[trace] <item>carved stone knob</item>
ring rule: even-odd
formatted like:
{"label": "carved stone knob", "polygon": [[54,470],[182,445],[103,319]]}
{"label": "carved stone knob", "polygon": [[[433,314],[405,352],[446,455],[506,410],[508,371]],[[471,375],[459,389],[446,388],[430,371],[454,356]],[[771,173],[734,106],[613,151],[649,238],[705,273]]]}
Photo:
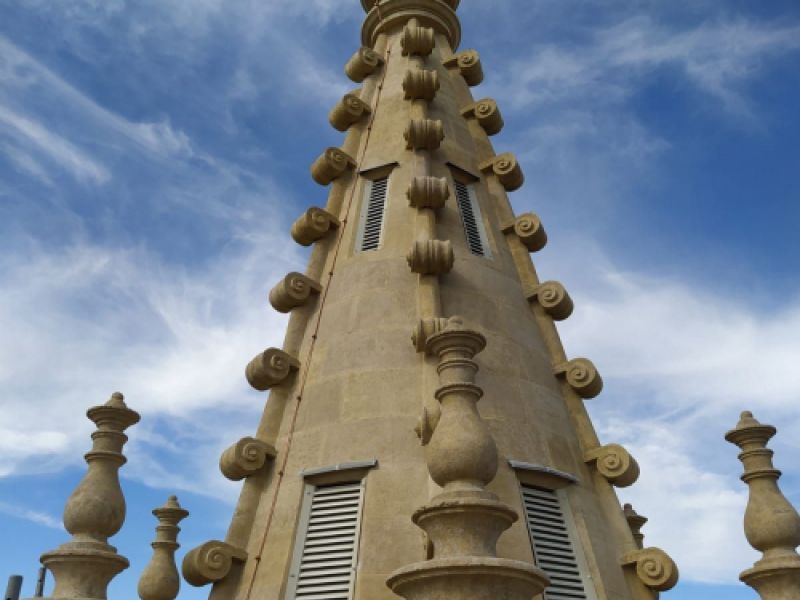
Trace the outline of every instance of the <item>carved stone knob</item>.
{"label": "carved stone knob", "polygon": [[357,93],[348,93],[339,101],[329,114],[329,123],[336,129],[340,131],[345,131],[351,126],[358,122],[365,116],[371,113],[371,109],[367,103],[360,99]]}
{"label": "carved stone knob", "polygon": [[525,213],[517,217],[514,221],[503,228],[503,232],[508,232],[513,231],[530,252],[535,252],[541,250],[547,244],[547,234],[538,216],[533,213]]}
{"label": "carved stone knob", "polygon": [[494,135],[500,132],[504,126],[504,122],[498,107],[496,101],[490,98],[486,98],[475,103],[462,110],[462,115],[466,117],[474,117],[485,131],[487,135]]}
{"label": "carved stone knob", "polygon": [[257,390],[264,391],[282,382],[289,376],[290,372],[299,368],[299,361],[282,350],[275,348],[269,348],[250,361],[246,368],[246,377],[251,386]]}
{"label": "carved stone knob", "polygon": [[291,231],[292,238],[299,244],[303,246],[309,246],[327,235],[331,228],[335,228],[339,226],[340,222],[335,216],[321,208],[313,207],[308,209],[296,220],[292,226]]}
{"label": "carved stone knob", "polygon": [[248,558],[246,551],[221,541],[209,541],[192,550],[185,555],[182,566],[183,578],[192,585],[198,587],[222,580],[229,574],[234,561],[243,562]]}
{"label": "carved stone knob", "polygon": [[442,121],[438,120],[424,119],[414,119],[409,122],[404,134],[407,144],[407,148],[411,150],[427,150],[431,151],[439,148],[442,140],[444,139],[444,130]]}
{"label": "carved stone knob", "polygon": [[229,480],[238,481],[258,471],[266,464],[267,460],[276,457],[276,451],[274,447],[267,443],[252,437],[244,437],[223,452],[220,459],[220,469],[223,475]]}
{"label": "carved stone knob", "polygon": [[524,176],[520,167],[515,157],[512,153],[503,153],[480,165],[481,171],[492,171],[506,191],[514,191],[520,188],[524,182]]}
{"label": "carved stone knob", "polygon": [[547,314],[549,314],[554,320],[559,321],[566,319],[572,314],[574,307],[573,301],[562,284],[556,281],[548,281],[539,285],[530,296],[529,299],[537,301]]}
{"label": "carved stone knob", "polygon": [[308,301],[312,294],[318,294],[321,290],[321,286],[317,282],[302,274],[297,272],[291,272],[284,277],[269,293],[269,299],[271,304],[278,312],[285,313],[289,312],[294,308],[304,305]]}
{"label": "carved stone knob", "polygon": [[413,55],[426,56],[430,54],[435,46],[435,36],[433,28],[428,27],[416,26],[409,24],[405,26],[401,39],[402,55],[406,56]]}
{"label": "carved stone knob", "polygon": [[450,240],[419,240],[414,243],[411,250],[407,256],[407,260],[412,272],[424,275],[440,275],[449,272],[452,268],[454,261],[454,254]]}
{"label": "carved stone knob", "polygon": [[635,568],[636,575],[644,585],[657,592],[670,590],[677,584],[679,577],[678,567],[670,557],[661,549],[653,547],[627,553],[622,559],[622,566],[629,568]]}
{"label": "carved stone knob", "polygon": [[643,549],[644,534],[641,533],[641,528],[647,523],[648,519],[642,515],[640,515],[636,512],[631,504],[626,503],[623,508],[623,512],[637,546],[639,549]]}
{"label": "carved stone knob", "polygon": [[313,164],[311,168],[311,174],[314,180],[321,185],[327,185],[340,176],[349,168],[353,168],[356,164],[354,159],[338,148],[331,147],[326,150]]}
{"label": "carved stone knob", "polygon": [[405,94],[405,98],[409,100],[424,100],[429,101],[433,100],[440,86],[438,76],[438,72],[434,70],[418,69],[412,69],[407,71],[403,81],[403,87]]}
{"label": "carved stone knob", "polygon": [[357,83],[362,82],[365,78],[373,73],[376,69],[382,65],[383,60],[379,54],[372,49],[367,47],[361,47],[350,59],[345,67],[345,71],[348,77],[353,81]]}
{"label": "carved stone knob", "polygon": [[410,206],[420,209],[423,208],[430,208],[435,210],[443,207],[450,195],[450,191],[445,177],[440,178],[428,176],[415,176],[412,181],[407,192]]}
{"label": "carved stone knob", "polygon": [[419,321],[412,334],[412,341],[417,352],[423,352],[425,349],[426,342],[429,337],[444,330],[448,324],[448,318],[427,318]]}
{"label": "carved stone knob", "polygon": [[555,371],[556,375],[563,376],[572,389],[581,397],[587,399],[595,397],[602,391],[603,383],[602,379],[595,366],[590,360],[583,358],[576,358],[556,367]]}
{"label": "carved stone knob", "polygon": [[470,86],[476,86],[482,82],[484,76],[479,55],[477,51],[471,49],[460,52],[444,63],[448,67],[457,67],[465,82]]}
{"label": "carved stone knob", "polygon": [[640,473],[639,465],[636,461],[624,447],[618,444],[609,444],[588,452],[585,458],[587,463],[594,464],[599,473],[616,487],[627,487],[636,482]]}

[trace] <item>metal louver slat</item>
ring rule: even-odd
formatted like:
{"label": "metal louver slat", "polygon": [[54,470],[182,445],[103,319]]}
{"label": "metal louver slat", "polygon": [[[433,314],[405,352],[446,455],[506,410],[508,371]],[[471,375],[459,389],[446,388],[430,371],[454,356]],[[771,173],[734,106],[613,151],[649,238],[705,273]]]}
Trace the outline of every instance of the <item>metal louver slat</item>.
{"label": "metal louver slat", "polygon": [[486,256],[486,246],[483,233],[479,223],[479,218],[478,208],[470,192],[470,188],[461,181],[455,180],[456,199],[461,217],[467,243],[471,253],[480,256]]}
{"label": "metal louver slat", "polygon": [[297,541],[300,546],[296,552],[286,598],[294,600],[351,600],[353,593],[357,555],[359,520],[363,495],[363,485],[359,482],[321,486],[308,486],[307,499],[304,508],[304,522]]}
{"label": "metal louver slat", "polygon": [[544,600],[589,600],[595,597],[590,595],[575,549],[561,500],[555,492],[522,485],[522,492],[524,509],[533,547],[535,562],[549,576],[551,583],[544,592]]}
{"label": "metal louver slat", "polygon": [[377,250],[381,244],[388,184],[388,177],[368,182],[366,204],[362,214],[358,247],[360,251]]}

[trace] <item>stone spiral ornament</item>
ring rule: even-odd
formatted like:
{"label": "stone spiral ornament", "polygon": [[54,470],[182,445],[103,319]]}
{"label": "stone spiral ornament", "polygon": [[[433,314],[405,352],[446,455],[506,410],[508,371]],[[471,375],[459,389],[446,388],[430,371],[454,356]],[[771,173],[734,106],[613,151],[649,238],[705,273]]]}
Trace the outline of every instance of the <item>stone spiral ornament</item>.
{"label": "stone spiral ornament", "polygon": [[450,195],[450,191],[446,178],[442,177],[441,178],[429,176],[416,176],[412,180],[407,193],[410,206],[418,209],[425,208],[430,208],[435,210],[443,207]]}
{"label": "stone spiral ornament", "polygon": [[447,327],[448,319],[439,317],[420,319],[412,334],[412,342],[417,352],[423,352],[428,338],[437,333],[441,332]]}
{"label": "stone spiral ornament", "polygon": [[638,463],[624,447],[618,444],[608,444],[587,453],[586,462],[594,465],[598,472],[616,487],[628,487],[634,484],[639,477],[640,471]]}
{"label": "stone spiral ornament", "polygon": [[348,93],[336,104],[329,114],[329,123],[336,129],[340,131],[346,131],[348,128],[357,123],[364,117],[370,114],[371,110],[368,104],[362,100],[356,93]]}
{"label": "stone spiral ornament", "polygon": [[444,63],[446,67],[456,67],[465,81],[469,86],[474,86],[478,85],[483,81],[484,75],[479,54],[476,50],[470,49],[461,52],[455,55]]}
{"label": "stone spiral ornament", "polygon": [[674,588],[679,579],[679,570],[674,561],[662,550],[656,547],[650,547],[631,552],[625,555],[622,560],[623,567],[634,568],[637,576],[644,585],[657,592],[663,592]]}
{"label": "stone spiral ornament", "polygon": [[506,191],[514,191],[520,188],[524,182],[524,176],[516,158],[512,153],[503,153],[481,165],[481,170],[491,170],[497,178]]}
{"label": "stone spiral ornament", "polygon": [[564,287],[560,282],[554,281],[547,281],[538,286],[534,294],[534,298],[544,310],[548,314],[556,321],[560,321],[566,319],[572,314],[574,307],[573,301]]}
{"label": "stone spiral ornament", "polygon": [[525,213],[516,218],[511,229],[530,252],[536,252],[544,248],[547,242],[547,235],[539,217],[533,213]]}
{"label": "stone spiral ornament", "polygon": [[435,46],[435,33],[433,28],[407,24],[404,29],[401,39],[402,56],[428,56],[432,51]]}
{"label": "stone spiral ornament", "polygon": [[212,540],[192,550],[185,555],[182,565],[182,573],[184,578],[189,584],[198,587],[222,580],[229,574],[234,561],[244,562],[247,556],[246,552],[222,541]]}
{"label": "stone spiral ornament", "polygon": [[432,151],[439,148],[444,137],[444,128],[441,120],[423,119],[411,119],[405,131],[404,136],[408,150],[423,150]]}
{"label": "stone spiral ornament", "polygon": [[294,241],[303,246],[309,246],[323,238],[328,234],[331,229],[339,226],[340,222],[335,216],[323,209],[318,207],[311,207],[304,212],[294,223],[291,228],[291,234]]}
{"label": "stone spiral ornament", "polygon": [[339,148],[331,147],[326,150],[311,166],[311,174],[313,179],[321,185],[327,185],[337,178],[343,175],[346,170],[355,166],[355,160]]}
{"label": "stone spiral ornament", "polygon": [[454,255],[452,245],[449,240],[417,240],[413,245],[411,250],[407,256],[407,260],[412,272],[424,275],[439,275],[444,274],[450,271],[454,263]]}
{"label": "stone spiral ornament", "polygon": [[279,312],[283,313],[287,313],[294,309],[307,303],[312,294],[318,294],[321,290],[320,284],[303,274],[298,272],[291,272],[284,277],[269,293],[269,301],[273,308]]}
{"label": "stone spiral ornament", "polygon": [[246,377],[250,385],[256,390],[264,391],[281,383],[288,377],[291,371],[296,370],[299,366],[299,361],[280,349],[274,348],[268,348],[250,361],[246,368]]}
{"label": "stone spiral ornament", "polygon": [[383,60],[379,54],[369,47],[361,47],[349,60],[345,67],[345,72],[350,79],[356,83],[360,83],[382,65]]}
{"label": "stone spiral ornament", "polygon": [[504,121],[497,105],[496,101],[490,98],[480,100],[476,103],[472,111],[477,121],[488,135],[494,135],[500,132],[504,125]]}
{"label": "stone spiral ornament", "polygon": [[267,460],[276,457],[276,451],[274,447],[267,443],[252,437],[245,437],[226,449],[220,457],[220,470],[227,479],[234,481],[238,481],[258,471],[266,464]]}
{"label": "stone spiral ornament", "polygon": [[420,69],[411,69],[407,71],[403,81],[404,97],[408,100],[419,100],[432,101],[440,87],[438,72],[434,70]]}
{"label": "stone spiral ornament", "polygon": [[589,360],[584,358],[576,358],[556,368],[556,374],[564,377],[568,385],[582,398],[589,399],[597,396],[602,390],[603,386],[603,382],[601,377],[593,363]]}

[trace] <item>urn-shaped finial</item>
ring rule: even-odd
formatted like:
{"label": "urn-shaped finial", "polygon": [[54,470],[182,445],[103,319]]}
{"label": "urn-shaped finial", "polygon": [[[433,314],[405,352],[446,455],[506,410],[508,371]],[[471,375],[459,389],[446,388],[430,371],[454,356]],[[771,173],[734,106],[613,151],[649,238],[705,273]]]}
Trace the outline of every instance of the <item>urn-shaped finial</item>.
{"label": "urn-shaped finial", "polygon": [[176,496],[171,496],[163,506],[152,511],[159,521],[156,531],[156,540],[152,543],[153,553],[151,560],[142,573],[138,585],[138,595],[143,600],[173,600],[177,597],[180,586],[180,580],[174,557],[176,551],[179,547],[177,537],[180,530],[178,523],[189,515],[189,512],[181,507]]}

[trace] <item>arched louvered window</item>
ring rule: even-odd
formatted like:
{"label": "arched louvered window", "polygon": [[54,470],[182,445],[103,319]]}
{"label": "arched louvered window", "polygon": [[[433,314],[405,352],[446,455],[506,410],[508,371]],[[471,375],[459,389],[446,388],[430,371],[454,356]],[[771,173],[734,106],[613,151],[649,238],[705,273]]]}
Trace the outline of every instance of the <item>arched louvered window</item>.
{"label": "arched louvered window", "polygon": [[489,257],[490,253],[474,187],[456,179],[455,182],[455,195],[461,217],[467,243],[471,253],[475,255]]}
{"label": "arched louvered window", "polygon": [[388,186],[388,176],[372,180],[365,180],[365,197],[361,213],[357,242],[358,251],[369,251],[378,249],[382,242]]}
{"label": "arched louvered window", "polygon": [[307,485],[301,515],[301,519],[286,598],[288,600],[350,600],[353,596],[355,581],[361,512],[363,501],[363,480],[355,482],[322,485]]}
{"label": "arched louvered window", "polygon": [[544,592],[544,600],[595,600],[584,562],[575,543],[574,529],[568,507],[559,492],[522,484],[522,493],[526,519],[532,543],[535,562],[550,578],[551,584]]}

